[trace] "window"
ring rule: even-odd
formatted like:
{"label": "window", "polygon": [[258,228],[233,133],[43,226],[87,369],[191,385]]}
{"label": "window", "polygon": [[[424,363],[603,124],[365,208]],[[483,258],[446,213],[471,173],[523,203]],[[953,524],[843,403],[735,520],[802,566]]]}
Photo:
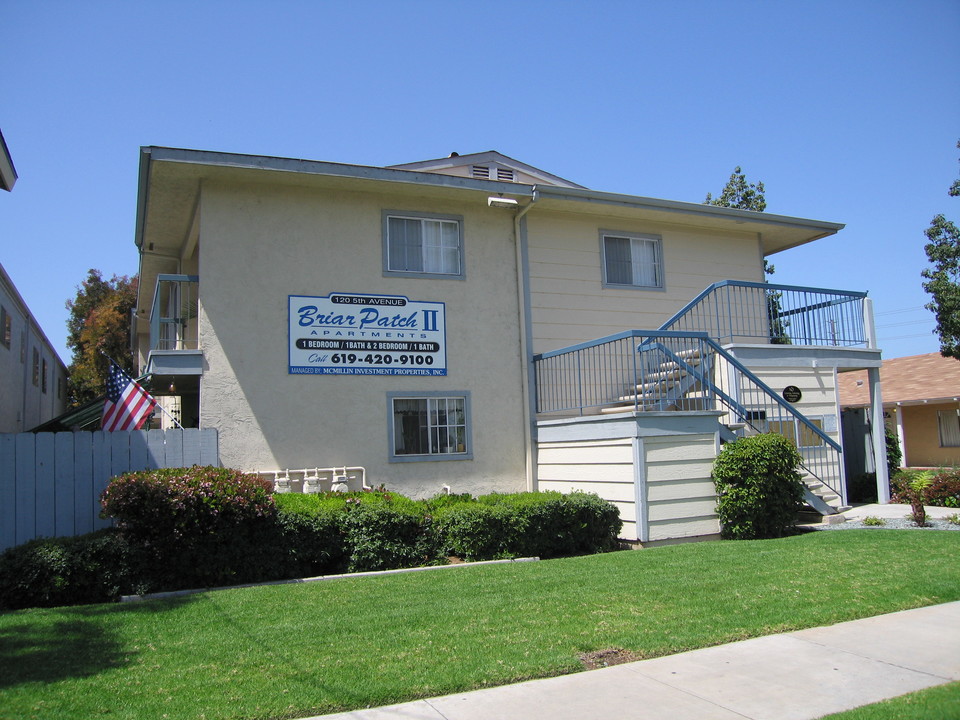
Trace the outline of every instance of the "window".
{"label": "window", "polygon": [[398,393],[388,393],[388,400],[390,420],[390,441],[391,461],[462,459],[472,459],[469,437],[470,393],[425,393],[413,395]]}
{"label": "window", "polygon": [[41,378],[41,389],[43,394],[47,394],[47,361],[45,357],[42,361]]}
{"label": "window", "polygon": [[940,447],[960,447],[960,409],[956,410],[938,411],[938,419]]}
{"label": "window", "polygon": [[32,378],[32,383],[35,387],[39,385],[40,365],[40,357],[37,348],[33,348]]}
{"label": "window", "polygon": [[384,272],[390,274],[401,274],[411,276],[438,276],[458,278],[463,276],[462,247],[462,218],[421,214],[405,214],[384,213]]}
{"label": "window", "polygon": [[603,232],[601,238],[603,265],[603,283],[609,286],[625,286],[651,288],[663,288],[663,272],[661,252],[661,239],[657,236],[609,233]]}
{"label": "window", "polygon": [[12,319],[5,307],[0,306],[0,342],[8,349],[10,349],[12,340]]}
{"label": "window", "polygon": [[[772,420],[763,420],[763,426],[759,425],[764,431],[780,434],[798,449],[825,446],[825,442],[821,436],[807,425],[792,418],[783,418]],[[824,431],[824,423],[823,418],[816,418],[808,417],[809,422],[820,431]]]}

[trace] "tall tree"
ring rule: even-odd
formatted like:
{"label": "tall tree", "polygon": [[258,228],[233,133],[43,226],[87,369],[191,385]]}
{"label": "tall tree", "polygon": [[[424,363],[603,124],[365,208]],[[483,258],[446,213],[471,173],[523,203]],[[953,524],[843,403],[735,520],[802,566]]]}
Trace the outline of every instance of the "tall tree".
{"label": "tall tree", "polygon": [[106,281],[99,270],[90,269],[86,279],[78,286],[75,298],[65,303],[69,312],[67,345],[73,353],[69,367],[68,396],[71,405],[75,407],[98,397],[105,392],[105,385],[109,370],[108,356],[114,360],[129,374],[132,369],[131,342],[131,311],[135,305],[139,278],[115,275]]}
{"label": "tall tree", "polygon": [[709,191],[703,204],[762,212],[766,207],[764,183],[748,183],[740,166],[737,166],[719,195],[715,199]]}
{"label": "tall tree", "polygon": [[[924,306],[935,314],[937,325],[935,332],[939,336],[941,354],[945,357],[953,357],[960,360],[960,230],[954,222],[947,220],[943,214],[937,214],[924,234],[929,241],[924,248],[932,267],[923,270],[921,274],[928,281],[923,283],[924,290],[931,295],[932,301]],[[949,196],[960,197],[960,179],[954,181],[948,191]],[[956,146],[960,150],[960,140]]]}
{"label": "tall tree", "polygon": [[[715,198],[708,191],[704,204],[760,212],[764,212],[766,207],[764,182],[748,183],[741,167],[737,166],[726,183],[719,196]],[[764,258],[764,273],[769,274],[775,273],[775,267]]]}
{"label": "tall tree", "polygon": [[[719,196],[715,198],[708,191],[704,204],[760,212],[765,212],[766,206],[764,182],[748,183],[741,167],[737,166],[726,183]],[[782,317],[781,292],[767,290],[767,305],[770,322],[770,335],[772,344],[791,344],[787,331],[789,322]],[[764,257],[763,268],[766,275],[774,275],[775,267]]]}

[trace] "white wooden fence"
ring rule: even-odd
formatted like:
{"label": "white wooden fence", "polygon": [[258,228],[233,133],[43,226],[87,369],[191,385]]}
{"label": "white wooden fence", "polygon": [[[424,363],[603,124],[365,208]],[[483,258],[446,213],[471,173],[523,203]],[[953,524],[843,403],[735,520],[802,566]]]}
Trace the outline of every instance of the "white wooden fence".
{"label": "white wooden fence", "polygon": [[165,467],[185,467],[193,465],[219,465],[217,430],[180,429],[121,432],[81,432],[0,434],[0,551],[38,537],[67,536],[83,534],[110,525],[110,521],[101,519],[99,497],[111,478],[124,472]]}

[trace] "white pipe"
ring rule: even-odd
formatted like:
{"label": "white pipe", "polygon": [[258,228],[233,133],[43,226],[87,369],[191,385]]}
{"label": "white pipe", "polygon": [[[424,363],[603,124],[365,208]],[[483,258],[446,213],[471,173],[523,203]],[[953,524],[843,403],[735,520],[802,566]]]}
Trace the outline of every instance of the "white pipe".
{"label": "white pipe", "polygon": [[538,187],[534,185],[530,201],[515,214],[514,221],[515,256],[517,279],[518,311],[519,312],[521,372],[523,427],[525,451],[525,471],[527,491],[535,490],[534,448],[531,428],[532,418],[530,410],[531,399],[529,377],[531,360],[528,349],[527,336],[526,280],[523,264],[523,253],[521,239],[521,220],[532,208],[539,196]]}

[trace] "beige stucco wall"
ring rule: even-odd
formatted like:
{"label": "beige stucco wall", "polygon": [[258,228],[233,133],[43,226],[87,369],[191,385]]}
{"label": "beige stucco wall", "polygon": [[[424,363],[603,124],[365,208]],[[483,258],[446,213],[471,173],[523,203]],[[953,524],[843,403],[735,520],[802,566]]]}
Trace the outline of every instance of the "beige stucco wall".
{"label": "beige stucco wall", "polygon": [[[219,429],[222,464],[250,470],[342,466],[365,466],[368,481],[414,496],[431,495],[448,484],[453,492],[513,491],[525,488],[525,461],[515,257],[512,216],[484,206],[416,196],[383,196],[271,186],[226,186],[207,183],[202,192],[199,250],[201,340],[207,364],[201,383],[201,426]],[[402,295],[414,300],[446,303],[447,377],[288,375],[288,295],[328,296],[332,292]],[[389,463],[387,392],[464,391],[471,393],[473,459]],[[465,280],[383,277],[382,266],[381,212],[387,210],[463,215]]]}
{"label": "beige stucco wall", "polygon": [[915,467],[927,467],[960,466],[960,447],[940,447],[938,420],[938,411],[956,412],[957,403],[940,404],[901,406],[895,411],[903,414],[905,456],[903,460],[904,465]]}
{"label": "beige stucco wall", "polygon": [[[535,209],[527,215],[527,236],[534,352],[545,352],[626,330],[656,328],[710,284],[725,279],[763,281],[762,262],[756,234],[729,235],[678,226],[597,216],[547,215]],[[601,264],[600,230],[638,233],[661,236],[665,281],[663,289],[604,288]]]}

